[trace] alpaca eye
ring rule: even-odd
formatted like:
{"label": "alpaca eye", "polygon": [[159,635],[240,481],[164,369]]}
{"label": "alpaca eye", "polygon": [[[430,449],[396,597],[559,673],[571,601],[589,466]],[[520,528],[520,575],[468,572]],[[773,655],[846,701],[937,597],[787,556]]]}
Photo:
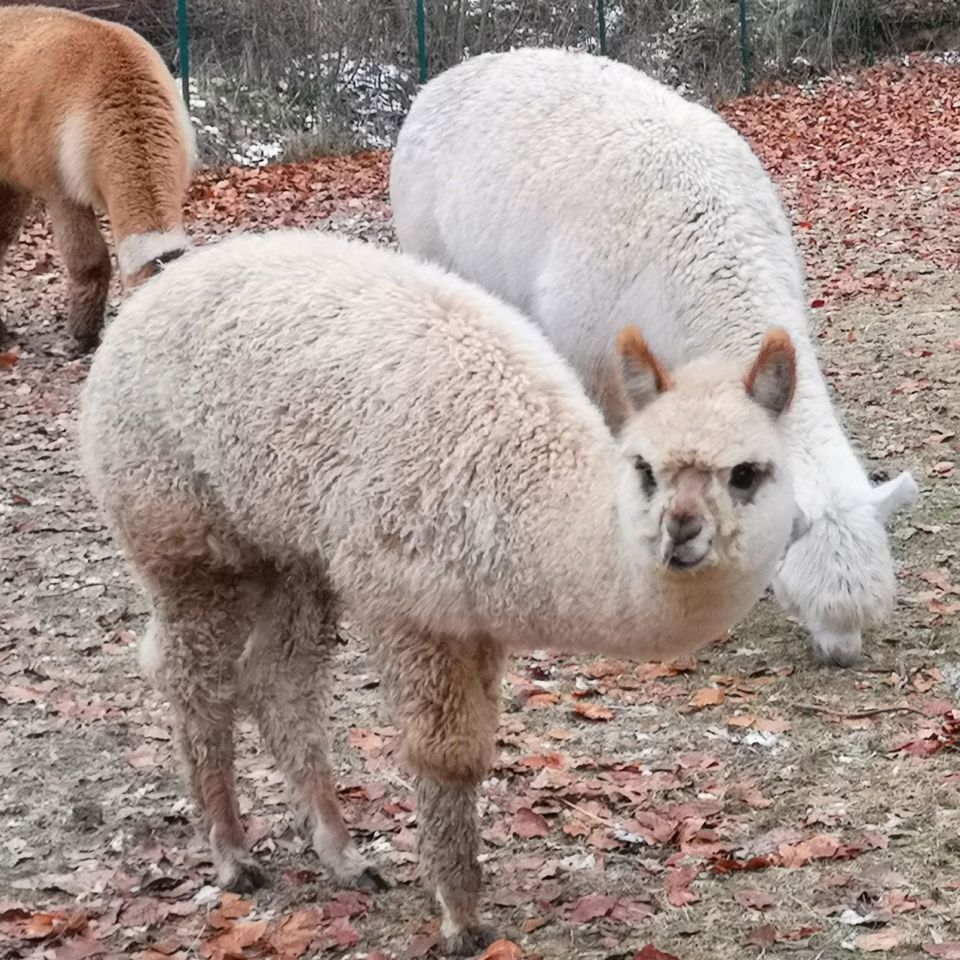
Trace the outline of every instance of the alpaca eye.
{"label": "alpaca eye", "polygon": [[645,494],[649,495],[657,488],[657,482],[651,467],[641,456],[634,457],[634,465],[641,478]]}
{"label": "alpaca eye", "polygon": [[738,489],[743,490],[749,489],[755,483],[757,476],[756,468],[752,464],[745,463],[735,466],[731,474],[731,485]]}
{"label": "alpaca eye", "polygon": [[742,463],[735,466],[731,472],[729,484],[732,489],[740,500],[747,498],[754,493],[763,478],[764,473],[757,465],[750,463]]}

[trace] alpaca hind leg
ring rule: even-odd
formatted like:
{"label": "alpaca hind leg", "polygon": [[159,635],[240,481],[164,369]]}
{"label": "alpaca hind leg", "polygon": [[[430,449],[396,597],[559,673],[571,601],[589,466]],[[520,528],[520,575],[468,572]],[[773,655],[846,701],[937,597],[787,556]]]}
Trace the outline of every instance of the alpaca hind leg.
{"label": "alpaca hind leg", "polygon": [[385,639],[378,649],[387,692],[404,737],[405,756],[417,775],[418,822],[421,869],[425,883],[434,891],[442,911],[442,934],[448,954],[465,957],[478,952],[495,939],[493,932],[480,921],[479,904],[482,877],[478,857],[480,841],[476,807],[479,785],[494,760],[499,711],[499,685],[504,655],[485,638],[470,640],[411,634]]}
{"label": "alpaca hind leg", "polygon": [[68,310],[68,328],[81,350],[88,351],[96,348],[103,323],[111,273],[110,255],[93,211],[63,198],[49,204],[56,242],[64,261],[69,276]]}
{"label": "alpaca hind leg", "polygon": [[323,864],[338,881],[371,889],[383,889],[386,885],[374,867],[360,855],[346,827],[337,798],[334,773],[329,761],[328,717],[332,688],[332,664],[337,644],[335,600],[314,571],[285,573],[255,629],[254,639],[244,666],[245,700],[252,708],[265,740],[285,776],[294,808],[309,832],[316,853]]}
{"label": "alpaca hind leg", "polygon": [[[17,239],[30,200],[26,193],[8,184],[0,182],[0,267],[2,267],[6,252],[12,243]],[[10,335],[0,316],[0,347],[9,339]]]}
{"label": "alpaca hind leg", "polygon": [[176,737],[187,781],[206,824],[220,886],[240,892],[249,892],[265,883],[267,878],[248,851],[235,791],[233,726],[237,703],[239,664],[245,642],[252,629],[263,591],[253,583],[192,567],[164,584],[151,583],[155,613],[148,630],[151,662],[174,708]]}

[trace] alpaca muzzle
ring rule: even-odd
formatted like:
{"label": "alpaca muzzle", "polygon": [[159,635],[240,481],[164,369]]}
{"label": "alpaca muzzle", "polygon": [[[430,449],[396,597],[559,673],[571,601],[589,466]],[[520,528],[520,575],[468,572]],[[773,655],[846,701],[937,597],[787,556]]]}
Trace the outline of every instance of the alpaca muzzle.
{"label": "alpaca muzzle", "polygon": [[662,556],[665,563],[673,569],[692,569],[702,564],[709,554],[712,544],[712,537],[702,517],[688,514],[671,514],[667,517],[663,534]]}

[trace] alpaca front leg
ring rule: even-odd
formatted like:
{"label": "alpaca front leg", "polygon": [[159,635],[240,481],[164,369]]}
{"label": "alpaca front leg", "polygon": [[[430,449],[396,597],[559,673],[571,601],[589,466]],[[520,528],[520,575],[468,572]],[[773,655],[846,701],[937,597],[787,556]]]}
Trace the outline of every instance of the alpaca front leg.
{"label": "alpaca front leg", "polygon": [[486,637],[468,638],[415,634],[386,639],[378,648],[385,687],[403,733],[406,758],[418,777],[418,817],[422,870],[426,884],[436,895],[442,911],[442,933],[449,955],[470,956],[495,939],[495,933],[481,923],[479,913],[481,872],[478,860],[479,840],[476,807],[478,787],[493,761],[499,713],[499,683],[504,658],[501,650]]}
{"label": "alpaca front leg", "polygon": [[[10,185],[0,182],[0,267],[2,267],[7,249],[17,239],[28,205],[28,198],[27,194]],[[10,335],[0,316],[0,349],[4,346]]]}
{"label": "alpaca front leg", "polygon": [[111,274],[110,255],[93,211],[62,198],[49,204],[56,243],[65,263],[69,279],[68,310],[68,328],[82,352],[93,350],[97,345],[103,324]]}

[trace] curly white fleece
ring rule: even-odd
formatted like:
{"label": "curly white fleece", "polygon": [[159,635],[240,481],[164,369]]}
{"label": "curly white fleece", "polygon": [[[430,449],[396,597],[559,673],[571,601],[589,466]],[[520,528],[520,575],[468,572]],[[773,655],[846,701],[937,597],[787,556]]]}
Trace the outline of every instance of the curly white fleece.
{"label": "curly white fleece", "polygon": [[775,587],[783,605],[803,618],[822,657],[850,664],[860,653],[862,628],[886,616],[896,594],[893,562],[883,525],[889,515],[916,498],[917,486],[908,473],[873,489],[837,419],[809,336],[802,272],[788,222],[773,184],[745,141],[719,117],[628,66],[582,53],[528,49],[476,57],[436,77],[418,95],[400,134],[391,169],[391,199],[402,248],[450,268],[510,302],[537,321],[555,347],[572,363],[613,424],[618,422],[610,345],[614,332],[625,323],[637,323],[653,349],[669,366],[717,350],[742,361],[753,354],[768,326],[784,326],[797,349],[799,382],[788,424],[797,500],[801,511],[795,538],[776,574]]}
{"label": "curly white fleece", "polygon": [[[85,475],[126,544],[134,537],[139,569],[204,558],[238,568],[261,558],[273,564],[314,562],[355,616],[372,629],[404,623],[442,637],[487,636],[507,648],[538,646],[646,657],[673,655],[708,641],[744,616],[763,589],[790,532],[792,498],[780,424],[745,393],[740,368],[700,361],[676,373],[676,384],[638,412],[618,445],[573,373],[532,323],[478,287],[411,258],[307,231],[236,237],[192,252],[149,281],[125,303],[96,354],[83,392],[80,437]],[[639,451],[662,463],[763,459],[776,471],[751,502],[729,512],[727,538],[743,547],[701,572],[673,572],[662,564],[647,530],[652,518],[632,461]]]}

